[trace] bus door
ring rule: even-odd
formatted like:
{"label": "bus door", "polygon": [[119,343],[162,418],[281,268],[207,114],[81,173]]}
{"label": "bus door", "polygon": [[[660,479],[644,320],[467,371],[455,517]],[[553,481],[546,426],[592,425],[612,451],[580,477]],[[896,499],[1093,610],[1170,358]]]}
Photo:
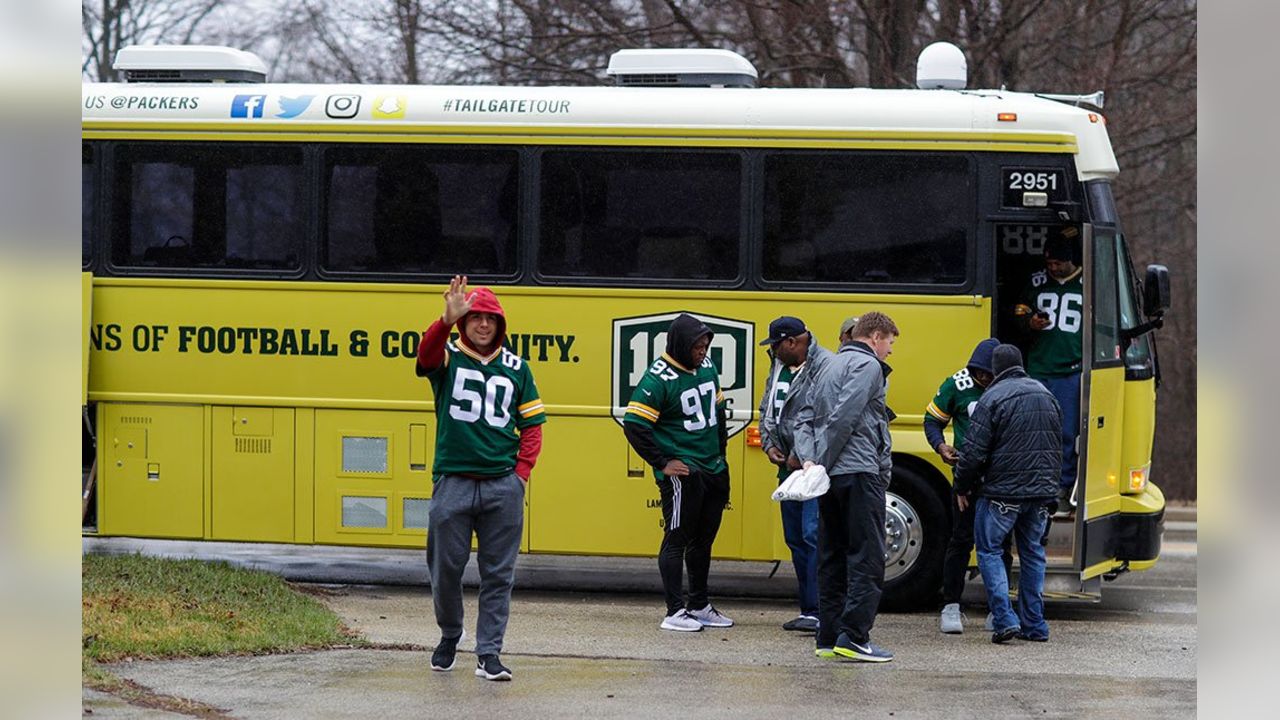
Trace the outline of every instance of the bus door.
{"label": "bus door", "polygon": [[1086,312],[1086,326],[1090,331],[1083,336],[1082,423],[1079,442],[1081,473],[1076,495],[1077,507],[1074,516],[1075,535],[1078,539],[1075,562],[1082,581],[1097,577],[1109,570],[1115,557],[1115,533],[1110,531],[1120,511],[1120,491],[1125,406],[1125,370],[1120,329],[1119,306],[1120,272],[1117,249],[1118,237],[1114,229],[1086,226],[1084,236]]}

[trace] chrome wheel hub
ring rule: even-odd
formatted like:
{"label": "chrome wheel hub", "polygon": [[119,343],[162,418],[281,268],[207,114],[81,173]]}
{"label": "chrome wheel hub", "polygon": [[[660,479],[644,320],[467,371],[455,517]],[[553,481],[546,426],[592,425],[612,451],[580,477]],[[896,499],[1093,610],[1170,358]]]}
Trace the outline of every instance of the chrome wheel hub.
{"label": "chrome wheel hub", "polygon": [[923,530],[918,514],[910,504],[901,497],[891,492],[886,492],[885,549],[885,580],[889,581],[908,572],[919,557],[922,548]]}

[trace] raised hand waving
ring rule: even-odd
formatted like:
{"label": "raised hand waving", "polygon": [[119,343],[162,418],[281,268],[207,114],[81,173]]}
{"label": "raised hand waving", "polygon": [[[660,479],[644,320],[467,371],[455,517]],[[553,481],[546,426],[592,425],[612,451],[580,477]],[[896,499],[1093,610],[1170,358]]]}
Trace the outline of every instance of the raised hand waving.
{"label": "raised hand waving", "polygon": [[469,312],[475,300],[474,293],[467,293],[467,276],[455,275],[451,280],[449,288],[443,294],[445,301],[445,308],[442,318],[446,324],[452,325]]}

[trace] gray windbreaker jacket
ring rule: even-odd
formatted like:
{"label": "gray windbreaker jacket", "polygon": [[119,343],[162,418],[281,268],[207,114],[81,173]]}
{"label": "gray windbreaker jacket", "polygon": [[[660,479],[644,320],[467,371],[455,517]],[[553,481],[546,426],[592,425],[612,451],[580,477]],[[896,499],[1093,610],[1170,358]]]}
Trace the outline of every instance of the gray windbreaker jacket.
{"label": "gray windbreaker jacket", "polygon": [[857,341],[843,345],[815,374],[797,425],[796,450],[801,461],[812,461],[825,467],[829,476],[858,473],[878,475],[886,484],[890,478],[892,465],[886,394],[889,366],[880,361],[867,345]]}
{"label": "gray windbreaker jacket", "polygon": [[[782,364],[777,358],[773,359],[759,409],[761,415],[759,424],[762,448],[776,447],[786,455],[796,454],[798,458],[806,457],[796,448],[800,411],[805,405],[805,399],[813,384],[812,379],[821,372],[821,368],[834,353],[818,344],[811,335],[806,361],[800,372],[793,377],[782,407],[776,409],[770,401],[775,395],[775,386]],[[808,455],[813,456],[812,435],[804,437],[810,444],[806,449]]]}

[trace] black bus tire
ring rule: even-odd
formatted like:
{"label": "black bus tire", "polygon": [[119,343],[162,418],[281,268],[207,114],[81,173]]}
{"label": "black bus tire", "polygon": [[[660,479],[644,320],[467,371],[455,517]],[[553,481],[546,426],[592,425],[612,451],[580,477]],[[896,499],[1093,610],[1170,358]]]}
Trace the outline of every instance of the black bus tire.
{"label": "black bus tire", "polygon": [[934,604],[940,592],[943,559],[950,534],[951,517],[938,488],[910,467],[895,463],[890,486],[886,494],[886,573],[881,608],[892,610],[916,610]]}

